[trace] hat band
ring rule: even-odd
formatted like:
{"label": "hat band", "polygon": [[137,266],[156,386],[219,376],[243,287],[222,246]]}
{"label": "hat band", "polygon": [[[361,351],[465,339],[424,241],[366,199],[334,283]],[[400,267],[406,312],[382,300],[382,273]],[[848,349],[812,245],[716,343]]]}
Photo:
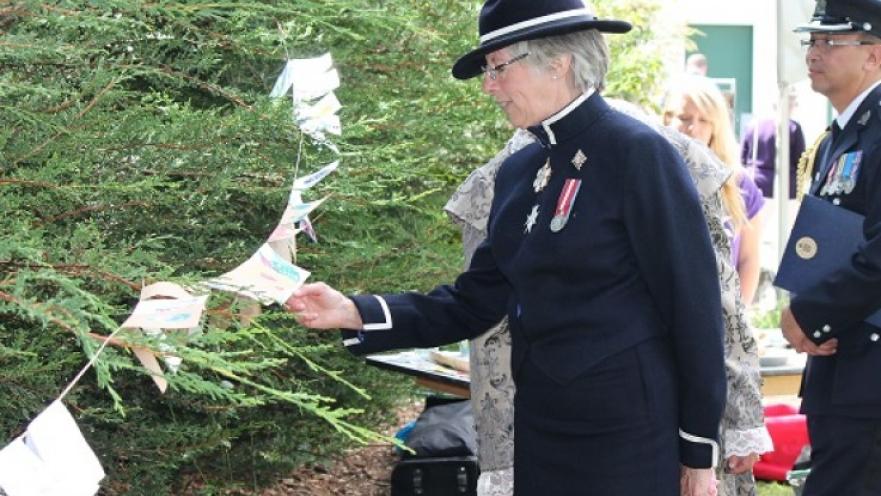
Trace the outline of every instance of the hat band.
{"label": "hat band", "polygon": [[581,16],[587,16],[595,19],[595,16],[586,8],[564,11],[539,17],[516,23],[490,32],[480,37],[480,43],[483,44],[501,36],[523,29],[567,18]]}
{"label": "hat band", "polygon": [[806,25],[799,26],[796,31],[801,31],[814,30],[832,32],[839,32],[860,31],[865,27],[857,23],[847,21],[833,24],[824,24],[819,20],[815,20]]}

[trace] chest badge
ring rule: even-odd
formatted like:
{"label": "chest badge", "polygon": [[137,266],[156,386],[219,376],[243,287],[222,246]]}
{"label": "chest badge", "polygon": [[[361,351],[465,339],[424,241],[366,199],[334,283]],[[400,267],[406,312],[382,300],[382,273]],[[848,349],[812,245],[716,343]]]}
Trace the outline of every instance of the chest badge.
{"label": "chest badge", "polygon": [[550,160],[548,159],[544,165],[537,171],[536,177],[533,184],[534,190],[537,193],[541,191],[546,187],[549,182],[551,175],[551,171]]}
{"label": "chest badge", "polygon": [[566,225],[569,219],[576,198],[580,189],[582,180],[571,178],[566,180],[557,201],[555,212],[550,224],[551,231],[556,233],[562,230]]}
{"label": "chest badge", "polygon": [[537,221],[539,210],[539,205],[535,204],[533,207],[529,215],[528,215],[524,225],[525,229],[525,233],[529,234]]}
{"label": "chest badge", "polygon": [[861,150],[844,154],[829,168],[824,185],[820,191],[820,195],[834,195],[849,194],[854,190],[860,171],[863,152]]}
{"label": "chest badge", "polygon": [[571,160],[572,165],[578,170],[580,171],[583,165],[587,162],[587,157],[580,148],[576,153]]}
{"label": "chest badge", "polygon": [[859,118],[858,123],[861,126],[866,126],[868,122],[871,117],[871,110],[868,110]]}

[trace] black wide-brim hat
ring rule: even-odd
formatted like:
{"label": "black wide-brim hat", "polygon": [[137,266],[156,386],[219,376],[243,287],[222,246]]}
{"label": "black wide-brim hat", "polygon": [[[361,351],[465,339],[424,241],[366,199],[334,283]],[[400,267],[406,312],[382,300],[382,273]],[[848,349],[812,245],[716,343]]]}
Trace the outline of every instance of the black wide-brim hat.
{"label": "black wide-brim hat", "polygon": [[881,0],[818,0],[810,23],[796,27],[794,32],[817,32],[838,34],[857,33],[861,32],[881,37]]}
{"label": "black wide-brim hat", "polygon": [[487,0],[482,7],[479,17],[479,25],[480,45],[457,60],[452,69],[453,76],[458,79],[468,79],[481,74],[486,54],[520,41],[566,34],[577,31],[591,29],[609,33],[624,33],[630,31],[632,25],[626,21],[598,19],[586,6],[582,0]]}

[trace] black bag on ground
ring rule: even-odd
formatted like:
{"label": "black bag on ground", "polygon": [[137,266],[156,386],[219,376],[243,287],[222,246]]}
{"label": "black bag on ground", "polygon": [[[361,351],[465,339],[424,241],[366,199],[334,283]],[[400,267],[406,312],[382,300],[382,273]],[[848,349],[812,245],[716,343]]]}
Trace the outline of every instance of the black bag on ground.
{"label": "black bag on ground", "polygon": [[475,496],[479,467],[476,456],[477,448],[476,433],[473,426],[473,416],[469,401],[430,397],[426,399],[426,406],[404,443],[417,453],[405,453],[393,470],[391,480],[391,496]]}

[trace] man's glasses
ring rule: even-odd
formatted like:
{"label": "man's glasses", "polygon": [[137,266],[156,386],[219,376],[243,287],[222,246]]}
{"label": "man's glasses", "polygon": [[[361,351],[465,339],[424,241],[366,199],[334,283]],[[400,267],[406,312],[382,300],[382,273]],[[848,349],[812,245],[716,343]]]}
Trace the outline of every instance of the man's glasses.
{"label": "man's glasses", "polygon": [[850,46],[873,45],[879,44],[871,41],[855,40],[846,40],[829,38],[827,39],[815,39],[801,40],[800,43],[805,50],[810,50],[812,47],[822,51],[827,51],[835,47]]}
{"label": "man's glasses", "polygon": [[490,80],[495,81],[497,80],[500,74],[502,74],[506,67],[518,61],[523,59],[530,54],[527,52],[516,56],[507,61],[491,67],[485,66],[481,67],[482,72],[488,76]]}

